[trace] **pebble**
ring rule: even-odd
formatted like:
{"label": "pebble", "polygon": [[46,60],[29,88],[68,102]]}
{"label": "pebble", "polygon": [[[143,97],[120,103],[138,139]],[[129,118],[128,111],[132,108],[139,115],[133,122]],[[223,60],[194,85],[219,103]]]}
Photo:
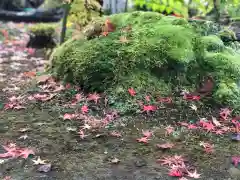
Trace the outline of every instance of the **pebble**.
{"label": "pebble", "polygon": [[236,179],[240,179],[240,169],[234,168],[236,167],[231,167],[228,171],[232,178]]}
{"label": "pebble", "polygon": [[137,161],[136,159],[134,163],[136,167],[142,167],[147,165],[147,162],[143,159],[137,159]]}

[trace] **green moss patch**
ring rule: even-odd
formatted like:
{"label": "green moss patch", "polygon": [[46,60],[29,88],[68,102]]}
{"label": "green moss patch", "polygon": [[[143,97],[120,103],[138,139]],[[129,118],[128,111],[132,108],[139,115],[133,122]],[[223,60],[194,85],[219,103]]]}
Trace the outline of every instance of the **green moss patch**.
{"label": "green moss patch", "polygon": [[[212,76],[216,84],[212,92],[216,102],[223,104],[232,105],[236,107],[240,106],[240,101],[236,102],[234,99],[238,98],[239,88],[237,84],[240,76],[240,55],[235,48],[225,45],[221,39],[212,32],[217,31],[215,27],[209,26],[206,34],[203,33],[206,26],[202,24],[198,26],[196,24],[189,23],[184,20],[173,17],[166,17],[154,12],[133,12],[113,15],[108,17],[113,22],[116,27],[115,31],[110,33],[106,36],[98,36],[89,40],[70,40],[55,50],[55,52],[52,57],[52,72],[58,77],[82,86],[85,90],[90,91],[106,92],[114,95],[122,99],[128,88],[132,87],[142,93],[149,91],[153,93],[169,94],[176,89],[198,87],[202,79],[207,76]],[[131,27],[127,31],[125,27]],[[102,22],[105,22],[103,17]]]}

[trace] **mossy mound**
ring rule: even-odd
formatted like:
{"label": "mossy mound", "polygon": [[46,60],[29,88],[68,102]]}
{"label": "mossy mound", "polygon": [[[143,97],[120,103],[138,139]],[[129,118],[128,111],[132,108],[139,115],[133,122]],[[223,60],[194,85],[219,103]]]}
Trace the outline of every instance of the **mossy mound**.
{"label": "mossy mound", "polygon": [[217,102],[238,107],[240,102],[235,100],[239,97],[239,87],[237,84],[240,76],[240,54],[233,48],[225,45],[219,37],[215,35],[202,35],[196,25],[193,25],[184,20],[173,17],[165,16],[152,12],[135,12],[114,15],[108,17],[114,24],[117,29],[106,36],[101,36],[88,40],[83,39],[79,40],[70,40],[61,46],[54,52],[52,60],[52,70],[55,75],[66,80],[80,85],[85,89],[89,91],[94,91],[107,92],[118,97],[124,97],[128,88],[132,87],[141,93],[152,92],[150,93],[165,95],[176,89],[185,88],[196,89],[204,77],[211,76],[215,82],[215,87],[212,94]]}
{"label": "mossy mound", "polygon": [[27,47],[40,48],[52,48],[56,46],[57,36],[56,29],[58,24],[54,23],[50,24],[41,23],[37,24],[36,24],[29,27],[28,30],[30,35],[30,39],[27,45]]}

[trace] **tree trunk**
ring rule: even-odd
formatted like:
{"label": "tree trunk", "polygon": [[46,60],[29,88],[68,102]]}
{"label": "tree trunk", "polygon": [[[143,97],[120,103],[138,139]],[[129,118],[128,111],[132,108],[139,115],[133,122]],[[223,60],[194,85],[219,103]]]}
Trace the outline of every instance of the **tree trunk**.
{"label": "tree trunk", "polygon": [[71,3],[67,4],[65,4],[64,7],[65,10],[63,19],[62,24],[61,33],[60,40],[60,44],[62,44],[64,42],[66,34],[66,28],[67,30],[66,24],[67,26],[67,20],[71,7]]}
{"label": "tree trunk", "polygon": [[213,9],[215,13],[215,21],[218,22],[219,22],[221,14],[220,9],[220,0],[213,0],[214,9],[213,7]]}

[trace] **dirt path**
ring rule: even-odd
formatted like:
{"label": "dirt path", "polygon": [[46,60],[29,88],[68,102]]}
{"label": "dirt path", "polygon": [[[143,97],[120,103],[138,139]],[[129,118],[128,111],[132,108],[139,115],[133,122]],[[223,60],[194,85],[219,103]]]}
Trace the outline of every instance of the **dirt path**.
{"label": "dirt path", "polygon": [[[10,143],[14,143],[20,147],[26,147],[34,149],[35,156],[24,159],[22,158],[4,158],[0,159],[0,179],[9,176],[14,180],[96,180],[146,180],[169,180],[178,178],[168,176],[168,168],[155,162],[157,159],[165,157],[169,155],[183,155],[192,170],[196,169],[201,175],[201,179],[214,180],[223,180],[240,179],[240,171],[231,164],[230,156],[239,155],[240,148],[239,143],[232,143],[228,135],[219,136],[209,133],[203,133],[198,131],[182,129],[180,126],[176,126],[175,132],[180,134],[166,135],[166,122],[182,121],[202,117],[204,112],[195,113],[190,109],[171,107],[167,107],[154,117],[143,116],[133,117],[119,117],[105,127],[93,130],[88,127],[85,127],[86,138],[80,138],[78,131],[80,126],[84,125],[82,121],[76,120],[63,120],[64,113],[73,113],[77,110],[62,106],[67,103],[66,98],[62,101],[62,96],[66,97],[66,93],[57,96],[55,100],[44,102],[27,103],[25,109],[15,110],[7,110],[3,109],[0,114],[0,144],[5,145]],[[25,32],[17,32],[17,41],[11,41],[6,44],[0,44],[0,102],[5,103],[10,96],[17,95],[20,87],[25,84],[24,89],[28,89],[29,78],[26,78],[26,72],[39,71],[42,69],[45,62],[42,54],[35,54],[33,50],[24,48],[27,38]],[[37,155],[52,165],[51,170],[45,173],[39,172],[38,168],[42,165],[34,165],[32,160],[36,159]],[[209,141],[215,145],[215,152],[211,154],[204,153],[199,145],[199,141]],[[141,137],[142,130],[152,130],[154,134],[148,144],[140,143],[135,140]],[[164,150],[156,147],[158,143],[173,142],[176,147]],[[99,117],[91,116],[87,121],[96,123]],[[93,103],[91,109],[99,110],[97,106]],[[0,148],[0,154],[5,152],[3,148]],[[37,59],[33,56],[41,56]]]}

